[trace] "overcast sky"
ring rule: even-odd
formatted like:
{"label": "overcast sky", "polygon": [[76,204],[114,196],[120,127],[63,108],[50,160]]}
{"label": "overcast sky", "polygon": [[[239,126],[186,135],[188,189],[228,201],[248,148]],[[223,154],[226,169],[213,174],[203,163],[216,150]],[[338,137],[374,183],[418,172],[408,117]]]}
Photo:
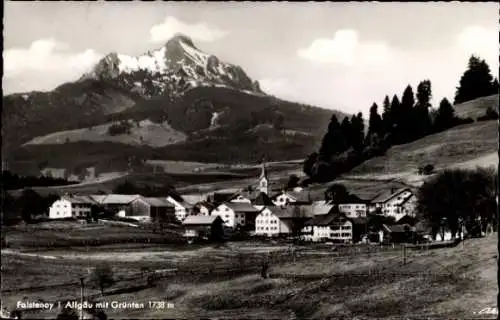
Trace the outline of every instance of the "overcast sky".
{"label": "overcast sky", "polygon": [[36,90],[50,90],[62,83],[76,79],[104,55],[113,51],[124,54],[135,55],[160,47],[175,33],[180,32],[190,36],[201,50],[216,55],[224,61],[240,65],[250,77],[259,81],[264,90],[281,98],[337,109],[351,113],[361,111],[366,115],[371,104],[375,101],[380,105],[385,95],[401,94],[408,83],[416,88],[419,80],[431,79],[435,105],[445,96],[452,100],[455,88],[471,54],[478,54],[487,61],[494,75],[498,75],[499,46],[498,31],[498,3],[311,3],[196,3],[126,2],[122,3],[82,2],[4,2],[4,71],[3,86],[4,94]]}

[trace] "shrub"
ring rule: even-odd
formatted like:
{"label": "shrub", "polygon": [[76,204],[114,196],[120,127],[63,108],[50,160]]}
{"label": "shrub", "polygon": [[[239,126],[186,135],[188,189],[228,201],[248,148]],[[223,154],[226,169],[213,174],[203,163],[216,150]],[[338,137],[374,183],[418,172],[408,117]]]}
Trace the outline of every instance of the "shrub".
{"label": "shrub", "polygon": [[118,123],[113,124],[108,127],[108,133],[111,137],[112,136],[123,134],[131,134],[132,124],[129,124],[131,123],[125,120],[123,120]]}
{"label": "shrub", "polygon": [[484,115],[477,118],[477,122],[478,121],[497,120],[499,116],[497,111],[493,108],[492,107],[488,107]]}
{"label": "shrub", "polygon": [[112,268],[108,265],[106,263],[95,268],[92,275],[92,278],[94,282],[99,288],[100,289],[102,294],[104,295],[104,289],[109,287],[115,283],[115,281],[113,277],[113,272]]}

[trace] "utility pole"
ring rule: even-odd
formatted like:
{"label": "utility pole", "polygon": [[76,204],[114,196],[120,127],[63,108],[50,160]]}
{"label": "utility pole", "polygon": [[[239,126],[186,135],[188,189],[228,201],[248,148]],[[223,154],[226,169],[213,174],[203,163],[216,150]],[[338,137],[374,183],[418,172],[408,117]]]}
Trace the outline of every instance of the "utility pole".
{"label": "utility pole", "polygon": [[406,243],[405,243],[403,244],[402,245],[402,251],[403,265],[407,264],[406,263]]}
{"label": "utility pole", "polygon": [[80,315],[80,319],[83,320],[84,318],[83,308],[84,302],[84,277],[80,277],[81,289],[81,304]]}

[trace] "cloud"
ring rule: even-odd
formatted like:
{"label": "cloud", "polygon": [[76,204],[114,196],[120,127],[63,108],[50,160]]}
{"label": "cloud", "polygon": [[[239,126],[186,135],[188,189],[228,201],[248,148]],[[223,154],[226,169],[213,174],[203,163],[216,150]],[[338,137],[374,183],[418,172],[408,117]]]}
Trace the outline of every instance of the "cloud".
{"label": "cloud", "polygon": [[151,36],[150,41],[155,43],[164,42],[170,39],[178,33],[184,34],[198,41],[210,42],[224,37],[229,33],[215,27],[211,27],[203,23],[192,24],[188,24],[171,16],[167,16],[162,23],[153,26],[150,31]]}
{"label": "cloud", "polygon": [[320,38],[315,40],[306,48],[302,48],[297,51],[298,56],[304,59],[321,63],[331,63],[349,66],[360,63],[366,65],[386,63],[390,60],[390,53],[386,44],[382,42],[360,42],[358,34],[355,30],[347,29],[342,30],[338,30],[332,38]]}
{"label": "cloud", "polygon": [[463,29],[461,33],[455,38],[455,45],[459,51],[471,54],[476,54],[489,61],[496,61],[495,65],[490,67],[498,71],[498,67],[499,44],[499,37],[498,30],[488,29],[478,26],[470,26]]}
{"label": "cloud", "polygon": [[436,106],[443,97],[453,100],[455,89],[461,76],[466,69],[469,57],[473,54],[477,54],[489,64],[493,76],[498,76],[499,61],[498,32],[495,27],[490,29],[472,24],[460,30],[439,46],[434,48],[404,49],[383,41],[363,41],[362,35],[354,30],[339,30],[330,38],[319,38],[310,42],[309,46],[296,50],[297,63],[296,67],[276,75],[276,79],[281,78],[287,85],[269,85],[269,92],[283,98],[305,101],[324,107],[338,109],[352,113],[360,111],[367,117],[370,105],[375,101],[380,105],[385,95],[391,96],[396,94],[400,97],[405,87],[410,84],[415,91],[419,82],[425,79],[431,79],[433,96],[432,103]]}
{"label": "cloud", "polygon": [[64,82],[73,80],[89,70],[103,55],[90,49],[79,52],[71,52],[67,44],[60,42],[53,38],[35,40],[28,48],[14,48],[8,49],[3,52],[4,66],[4,79],[11,83],[7,83],[7,89],[16,91],[29,90],[48,90]]}
{"label": "cloud", "polygon": [[258,80],[261,89],[265,92],[279,92],[285,90],[290,84],[288,80],[283,78],[264,78],[259,80]]}

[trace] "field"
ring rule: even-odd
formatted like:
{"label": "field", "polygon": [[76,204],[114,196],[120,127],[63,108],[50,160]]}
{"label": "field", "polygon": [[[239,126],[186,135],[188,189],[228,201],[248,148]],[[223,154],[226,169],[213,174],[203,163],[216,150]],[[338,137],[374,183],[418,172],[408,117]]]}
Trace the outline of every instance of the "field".
{"label": "field", "polygon": [[[381,251],[378,246],[358,247],[339,251],[323,246],[295,247],[294,259],[289,252],[287,244],[250,242],[234,242],[222,247],[196,245],[186,246],[125,244],[104,246],[88,251],[85,246],[47,250],[39,247],[35,253],[17,249],[2,250],[2,304],[11,311],[17,300],[55,302],[66,299],[79,299],[78,277],[85,276],[87,299],[94,301],[114,301],[144,303],[144,309],[105,309],[109,318],[209,318],[232,319],[236,318],[257,319],[265,318],[282,319],[296,318],[323,319],[338,317],[372,319],[381,317],[391,319],[408,318],[479,318],[478,313],[485,308],[496,306],[496,289],[497,239],[495,234],[485,238],[466,240],[464,246],[430,250],[418,249],[408,250],[406,264],[402,263],[401,250],[389,248]],[[113,265],[116,283],[102,296],[90,282],[89,270],[103,262]],[[271,260],[270,279],[263,279],[259,276],[260,262],[265,256]],[[148,283],[144,276],[145,270],[163,270],[165,276]],[[53,318],[57,311],[29,313],[29,318]],[[162,301],[170,303],[169,308],[152,308],[147,301]],[[77,230],[69,231],[57,225],[58,234],[73,234]],[[33,237],[42,230],[32,231]],[[496,317],[483,315],[482,319]]]}
{"label": "field", "polygon": [[403,178],[407,181],[418,180],[417,173],[419,167],[429,164],[433,164],[437,170],[455,166],[465,163],[469,168],[477,165],[488,166],[498,166],[498,158],[491,155],[498,147],[498,121],[485,121],[459,126],[440,133],[431,135],[410,143],[391,147],[384,156],[372,158],[352,170],[346,177],[362,177],[374,179],[393,179],[397,177]]}
{"label": "field", "polygon": [[499,108],[499,96],[497,95],[488,96],[479,98],[459,104],[454,106],[456,115],[460,117],[465,118],[469,117],[475,120],[479,117],[484,116],[487,108],[491,107],[498,112]]}
{"label": "field", "polygon": [[108,135],[108,128],[115,123],[109,123],[80,129],[65,131],[61,131],[34,138],[23,145],[33,145],[50,144],[54,145],[78,141],[86,141],[101,142],[105,141],[119,143],[135,145],[145,145],[153,147],[162,147],[171,144],[185,141],[188,137],[183,133],[175,130],[166,122],[158,124],[146,119],[147,120],[137,121],[131,126],[130,133],[125,133],[117,135]]}

